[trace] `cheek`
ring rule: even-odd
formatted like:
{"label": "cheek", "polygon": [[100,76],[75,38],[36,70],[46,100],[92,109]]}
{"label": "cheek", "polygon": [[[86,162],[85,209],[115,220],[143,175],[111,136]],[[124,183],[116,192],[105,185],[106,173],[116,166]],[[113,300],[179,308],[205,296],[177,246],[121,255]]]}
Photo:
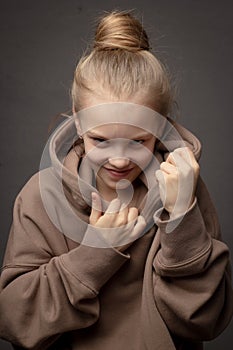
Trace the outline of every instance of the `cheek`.
{"label": "cheek", "polygon": [[144,169],[150,162],[153,156],[152,152],[146,148],[142,148],[144,149],[139,150],[131,157],[132,161],[136,164],[142,169]]}
{"label": "cheek", "polygon": [[92,167],[98,168],[102,165],[107,162],[108,158],[105,150],[94,146],[89,144],[85,146],[85,156],[92,165]]}
{"label": "cheek", "polygon": [[128,154],[131,159],[131,161],[138,165],[141,169],[143,169],[149,164],[153,157],[154,156],[155,140],[152,140],[152,141],[145,145],[142,145],[137,148],[138,149],[132,150]]}
{"label": "cheek", "polygon": [[118,157],[122,157],[127,158],[133,163],[143,170],[150,162],[153,156],[153,152],[154,144],[146,145],[148,146],[141,145],[130,147],[125,147],[118,149],[118,147],[95,147],[93,144],[87,143],[85,145],[85,156],[92,165],[97,171],[101,166],[109,161],[109,158]]}

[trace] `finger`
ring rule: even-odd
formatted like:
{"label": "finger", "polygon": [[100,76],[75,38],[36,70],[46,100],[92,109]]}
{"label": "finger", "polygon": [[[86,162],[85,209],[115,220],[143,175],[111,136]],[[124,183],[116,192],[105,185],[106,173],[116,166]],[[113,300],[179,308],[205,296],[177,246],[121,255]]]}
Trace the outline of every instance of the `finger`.
{"label": "finger", "polygon": [[176,148],[173,152],[175,153],[179,153],[180,155],[185,154],[188,156],[190,155],[194,156],[192,150],[188,147],[178,147],[180,148]]}
{"label": "finger", "polygon": [[195,162],[196,162],[196,160],[192,151],[187,147],[182,147],[184,148],[177,148],[174,152],[174,154],[179,154],[187,163],[191,165]]}
{"label": "finger", "polygon": [[146,222],[143,216],[141,215],[139,215],[137,221],[137,222],[134,228],[133,232],[132,237],[134,237],[134,239],[140,236],[143,232],[146,227]]}
{"label": "finger", "polygon": [[170,163],[166,162],[162,162],[160,165],[160,169],[166,173],[169,174],[173,173],[177,173],[177,167]]}
{"label": "finger", "polygon": [[194,169],[195,175],[198,175],[200,170],[200,167],[198,162],[195,157],[194,153],[187,147],[183,147],[185,148],[180,148],[174,151],[178,154],[186,161],[189,165],[190,166]]}
{"label": "finger", "polygon": [[96,223],[101,216],[102,214],[102,205],[100,196],[96,193],[94,192],[93,191],[91,195],[92,197],[92,206],[91,213],[89,219],[90,224],[93,225]]}
{"label": "finger", "polygon": [[138,209],[135,207],[131,207],[130,209],[129,207],[128,215],[128,219],[127,217],[128,222],[130,222],[136,220],[138,216]]}
{"label": "finger", "polygon": [[116,198],[112,200],[109,205],[106,211],[107,214],[111,214],[118,213],[121,207],[121,203],[119,198]]}
{"label": "finger", "polygon": [[169,154],[166,161],[171,164],[176,165],[177,154],[178,155],[180,155],[186,162],[190,164],[191,156],[192,155],[193,155],[192,151],[187,147],[181,147],[177,148]]}
{"label": "finger", "polygon": [[172,153],[169,153],[168,158],[167,156],[166,162],[175,166],[176,166],[174,155],[174,152],[170,152]]}
{"label": "finger", "polygon": [[187,169],[189,168],[191,164],[190,163],[190,157],[186,155],[185,154],[185,150],[182,157],[182,153],[181,149],[177,149],[177,150],[172,152],[167,159],[167,162],[172,165],[176,167],[178,169]]}
{"label": "finger", "polygon": [[117,221],[119,225],[119,222],[122,226],[123,225],[127,223],[128,214],[129,210],[128,206],[124,203],[120,206],[119,213],[117,215]]}
{"label": "finger", "polygon": [[157,170],[155,173],[155,175],[160,185],[165,184],[165,173],[161,170]]}
{"label": "finger", "polygon": [[128,209],[129,209],[127,204],[125,203],[121,203],[119,211],[122,212],[122,211],[126,211],[128,214]]}
{"label": "finger", "polygon": [[187,163],[191,166],[195,168],[196,165],[199,166],[194,154],[192,151],[189,147],[184,147],[180,148],[177,148],[174,152],[174,154],[179,154],[186,162]]}

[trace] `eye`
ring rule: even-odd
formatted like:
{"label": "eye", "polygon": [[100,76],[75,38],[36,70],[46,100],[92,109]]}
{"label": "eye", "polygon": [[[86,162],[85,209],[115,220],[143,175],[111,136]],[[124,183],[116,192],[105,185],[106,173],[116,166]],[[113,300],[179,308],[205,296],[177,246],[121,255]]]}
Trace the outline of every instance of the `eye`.
{"label": "eye", "polygon": [[142,144],[146,141],[144,140],[141,139],[137,140],[133,140],[131,141],[133,145],[134,144]]}
{"label": "eye", "polygon": [[106,141],[106,139],[102,138],[95,137],[91,137],[91,138],[94,142],[99,143]]}

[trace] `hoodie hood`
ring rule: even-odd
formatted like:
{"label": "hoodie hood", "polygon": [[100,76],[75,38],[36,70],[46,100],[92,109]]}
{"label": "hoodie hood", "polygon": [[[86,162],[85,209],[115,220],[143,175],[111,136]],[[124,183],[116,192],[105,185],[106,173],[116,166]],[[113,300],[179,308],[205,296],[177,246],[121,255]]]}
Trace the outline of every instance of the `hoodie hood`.
{"label": "hoodie hood", "polygon": [[[73,228],[77,228],[77,214],[81,220],[78,224],[80,231],[84,234],[87,227],[91,206],[91,192],[97,192],[95,181],[91,167],[86,167],[84,170],[80,165],[85,156],[83,142],[78,136],[74,118],[73,117],[60,124],[51,136],[47,144],[41,163],[41,170],[46,168],[51,170],[40,172],[40,185],[41,193],[45,208],[52,222],[64,233],[74,240],[81,242],[83,236],[76,237],[76,232]],[[145,218],[147,225],[143,233],[148,231],[154,224],[153,216],[156,210],[160,209],[162,205],[159,192],[159,187],[155,175],[155,171],[160,163],[166,159],[169,153],[179,147],[189,147],[198,161],[201,153],[201,145],[198,139],[189,131],[179,124],[169,119],[167,119],[163,132],[155,147],[154,155],[149,165],[145,168],[140,176],[140,179],[144,185],[139,187],[146,189],[144,192],[143,201],[137,201],[140,214]],[[103,200],[103,210],[106,209],[109,203]],[[48,168],[49,162],[51,166]]]}
{"label": "hoodie hood", "polygon": [[[92,174],[91,170],[78,172],[80,161],[84,155],[84,146],[82,141],[77,134],[77,131],[74,118],[70,118],[59,125],[52,135],[48,143],[50,159],[52,167],[62,176],[64,182],[71,191],[73,193],[78,196],[80,195],[80,185],[90,189],[90,191],[97,191],[93,184]],[[159,162],[161,162],[165,160],[169,154],[177,148],[186,146],[189,147],[198,161],[201,155],[201,144],[195,135],[178,123],[169,118],[164,134],[156,144],[154,155]],[[152,171],[154,172],[153,165],[151,164],[145,169],[145,173]],[[172,131],[173,135],[171,140],[167,135]],[[90,196],[87,194],[86,200],[90,203]],[[141,179],[145,183],[144,174],[142,174]],[[173,130],[177,131],[174,134]]]}

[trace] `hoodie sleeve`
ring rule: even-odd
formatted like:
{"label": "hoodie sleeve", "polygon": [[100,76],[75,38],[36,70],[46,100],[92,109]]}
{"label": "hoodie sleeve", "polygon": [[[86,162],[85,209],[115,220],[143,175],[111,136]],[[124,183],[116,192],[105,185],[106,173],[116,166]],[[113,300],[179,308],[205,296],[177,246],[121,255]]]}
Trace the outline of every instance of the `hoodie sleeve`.
{"label": "hoodie sleeve", "polygon": [[171,233],[166,233],[167,220],[161,220],[157,223],[161,242],[160,248],[154,258],[153,265],[153,286],[156,305],[162,317],[173,335],[198,341],[210,340],[220,334],[229,323],[233,312],[233,296],[231,284],[231,276],[228,247],[222,242],[219,225],[214,207],[204,183],[199,178],[196,201]]}
{"label": "hoodie sleeve", "polygon": [[98,320],[100,310],[98,295],[100,289],[130,257],[110,248],[101,249],[78,245],[73,250],[68,251],[65,237],[51,223],[44,210],[38,190],[38,181],[34,176],[17,197],[14,208],[14,216],[3,265],[0,283],[0,336],[12,343],[28,349],[47,349],[62,334],[69,331],[90,326]]}

